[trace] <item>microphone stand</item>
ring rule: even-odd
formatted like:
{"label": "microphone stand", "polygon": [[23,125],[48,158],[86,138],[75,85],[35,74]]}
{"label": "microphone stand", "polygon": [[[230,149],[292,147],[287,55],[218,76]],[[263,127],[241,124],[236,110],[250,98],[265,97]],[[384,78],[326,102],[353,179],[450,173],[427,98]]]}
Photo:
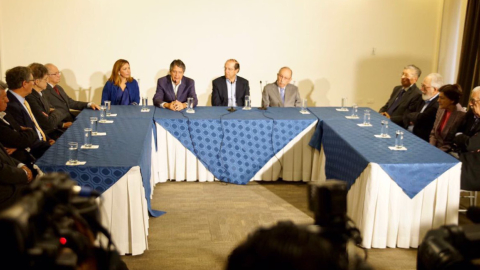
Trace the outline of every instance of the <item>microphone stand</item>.
{"label": "microphone stand", "polygon": [[[262,107],[257,108],[260,110],[267,110],[267,106],[266,108],[264,105],[262,100]],[[261,80],[260,83],[261,93],[263,91],[262,82]]]}
{"label": "microphone stand", "polygon": [[236,110],[234,106],[233,97],[233,84],[230,80],[229,78],[229,81],[231,85],[231,101],[232,99],[231,105],[228,109],[229,112],[235,112]]}

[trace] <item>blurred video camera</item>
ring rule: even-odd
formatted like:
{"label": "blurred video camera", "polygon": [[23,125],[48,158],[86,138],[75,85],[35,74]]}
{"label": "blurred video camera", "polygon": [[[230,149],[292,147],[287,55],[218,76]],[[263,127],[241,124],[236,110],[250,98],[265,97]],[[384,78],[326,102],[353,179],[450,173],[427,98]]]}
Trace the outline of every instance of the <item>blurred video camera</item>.
{"label": "blurred video camera", "polygon": [[[33,181],[18,202],[0,213],[0,231],[2,235],[0,243],[0,259],[4,265],[9,265],[14,269],[78,269],[82,266],[86,269],[125,269],[126,265],[122,261],[111,240],[109,233],[100,223],[100,211],[95,199],[100,194],[92,189],[80,187],[65,174],[53,173]],[[107,246],[95,245],[95,241],[98,233],[102,233],[108,240]]]}
{"label": "blurred video camera", "polygon": [[[330,180],[325,182],[313,182],[308,185],[307,195],[309,204],[309,209],[314,212],[314,224],[318,226],[320,236],[328,240],[338,256],[338,261],[342,269],[372,269],[366,262],[367,255],[366,250],[361,246],[362,242],[361,234],[359,230],[347,215],[347,195],[348,191],[346,182],[337,180]],[[361,248],[364,252],[364,258],[360,258],[355,251],[355,247]]]}
{"label": "blurred video camera", "polygon": [[451,225],[443,226],[438,229],[430,230],[426,235],[418,250],[417,259],[417,270],[444,269],[480,269],[480,264],[473,262],[473,260],[480,259],[480,208],[476,207],[470,207],[467,211],[467,217],[476,224],[464,225],[463,226]]}

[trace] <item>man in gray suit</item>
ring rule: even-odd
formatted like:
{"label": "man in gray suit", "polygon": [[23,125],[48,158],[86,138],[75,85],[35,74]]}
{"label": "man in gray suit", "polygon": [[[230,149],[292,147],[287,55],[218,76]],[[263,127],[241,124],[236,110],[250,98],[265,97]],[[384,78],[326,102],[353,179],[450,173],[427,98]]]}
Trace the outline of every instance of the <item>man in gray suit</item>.
{"label": "man in gray suit", "polygon": [[55,65],[51,64],[46,64],[45,66],[48,70],[48,81],[47,88],[42,92],[54,108],[61,108],[70,113],[63,121],[68,123],[69,122],[73,122],[76,116],[70,109],[77,110],[82,110],[85,108],[90,108],[94,110],[100,110],[99,106],[92,102],[88,103],[89,102],[76,101],[72,99],[67,95],[62,87],[57,84],[60,82],[61,73]]}
{"label": "man in gray suit", "polygon": [[277,74],[277,80],[275,83],[267,84],[264,88],[262,96],[262,107],[301,107],[301,98],[298,89],[295,85],[289,84],[291,80],[292,76],[292,70],[287,67],[282,67]]}

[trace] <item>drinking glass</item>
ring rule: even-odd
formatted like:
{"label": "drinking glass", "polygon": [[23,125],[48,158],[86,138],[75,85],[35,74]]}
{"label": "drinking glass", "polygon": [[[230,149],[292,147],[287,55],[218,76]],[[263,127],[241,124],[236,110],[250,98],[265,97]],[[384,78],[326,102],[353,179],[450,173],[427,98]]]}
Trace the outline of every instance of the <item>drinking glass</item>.
{"label": "drinking glass", "polygon": [[76,164],[78,161],[78,143],[76,142],[70,142],[68,143],[69,149],[69,158],[68,162],[71,164]]}
{"label": "drinking glass", "polygon": [[344,110],[346,109],[345,106],[347,98],[342,98],[341,101],[341,109]]}
{"label": "drinking glass", "polygon": [[308,111],[307,110],[308,103],[307,99],[302,99],[302,107],[300,112],[304,113]]}
{"label": "drinking glass", "polygon": [[358,117],[357,113],[358,111],[358,106],[355,104],[353,104],[352,107],[352,112],[351,117]]}
{"label": "drinking glass", "polygon": [[366,125],[370,125],[370,110],[366,109],[365,111],[364,109],[364,123],[362,124]]}
{"label": "drinking glass", "polygon": [[187,108],[186,112],[189,113],[194,113],[193,104],[193,99],[192,97],[188,97],[187,100]]}
{"label": "drinking glass", "polygon": [[87,148],[92,146],[91,140],[92,130],[91,128],[85,128],[84,131],[84,146],[87,147]]}
{"label": "drinking glass", "polygon": [[245,97],[245,107],[242,109],[246,110],[250,110],[251,108],[251,102],[250,97],[251,96],[247,95]]}
{"label": "drinking glass", "polygon": [[103,123],[104,121],[105,123],[105,119],[106,107],[103,105],[101,105],[100,108],[100,118],[99,122]]}
{"label": "drinking glass", "polygon": [[92,133],[92,135],[96,135],[97,134],[97,130],[98,118],[96,117],[90,117],[90,126]]}
{"label": "drinking glass", "polygon": [[403,148],[403,132],[401,130],[397,130],[396,132],[395,143],[395,148],[399,148],[397,149]]}
{"label": "drinking glass", "polygon": [[104,103],[105,103],[106,116],[108,116],[106,117],[110,116],[111,112],[110,114],[111,105],[111,101],[106,100]]}

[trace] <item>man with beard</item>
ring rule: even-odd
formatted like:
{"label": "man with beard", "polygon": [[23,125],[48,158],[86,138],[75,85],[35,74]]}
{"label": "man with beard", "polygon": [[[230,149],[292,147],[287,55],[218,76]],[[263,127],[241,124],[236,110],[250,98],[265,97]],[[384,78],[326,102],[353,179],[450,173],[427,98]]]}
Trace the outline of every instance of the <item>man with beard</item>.
{"label": "man with beard", "polygon": [[418,106],[414,107],[414,111],[407,110],[404,117],[404,126],[408,128],[409,131],[428,142],[430,133],[435,121],[436,113],[438,109],[438,89],[443,86],[443,79],[441,75],[437,73],[431,73],[425,77],[421,85],[422,99]]}

